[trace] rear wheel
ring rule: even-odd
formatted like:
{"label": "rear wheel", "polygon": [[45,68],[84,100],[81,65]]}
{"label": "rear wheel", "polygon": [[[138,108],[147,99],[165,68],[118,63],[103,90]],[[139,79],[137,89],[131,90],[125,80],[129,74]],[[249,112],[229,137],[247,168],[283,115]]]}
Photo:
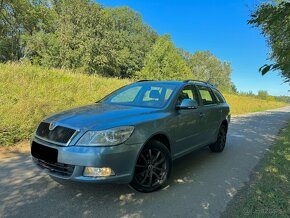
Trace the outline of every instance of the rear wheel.
{"label": "rear wheel", "polygon": [[214,152],[222,152],[224,149],[226,143],[226,139],[227,129],[225,125],[221,125],[216,142],[212,144],[209,146],[211,151]]}
{"label": "rear wheel", "polygon": [[134,177],[130,185],[134,189],[141,192],[152,192],[157,190],[161,188],[165,183],[169,177],[171,171],[172,163],[170,153],[167,148],[164,144],[156,140],[152,140],[145,146],[139,155],[135,168]]}

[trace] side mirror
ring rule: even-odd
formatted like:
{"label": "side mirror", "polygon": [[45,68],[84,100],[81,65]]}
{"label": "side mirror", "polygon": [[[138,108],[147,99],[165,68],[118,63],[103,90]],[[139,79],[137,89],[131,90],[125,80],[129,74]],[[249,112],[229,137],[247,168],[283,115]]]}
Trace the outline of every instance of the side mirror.
{"label": "side mirror", "polygon": [[183,99],[180,104],[181,105],[177,105],[176,108],[179,109],[195,109],[199,106],[198,105],[197,101],[190,99],[186,98],[188,99]]}

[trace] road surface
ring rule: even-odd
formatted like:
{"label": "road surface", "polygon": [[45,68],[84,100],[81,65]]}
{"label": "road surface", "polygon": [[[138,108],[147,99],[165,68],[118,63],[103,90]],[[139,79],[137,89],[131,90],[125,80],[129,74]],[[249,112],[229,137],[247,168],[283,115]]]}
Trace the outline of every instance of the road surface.
{"label": "road surface", "polygon": [[232,118],[226,147],[223,153],[212,153],[206,148],[192,153],[174,162],[173,172],[168,186],[162,190],[149,194],[138,193],[132,190],[125,185],[103,185],[71,183],[63,186],[55,182],[48,176],[33,165],[28,154],[22,154],[0,159],[0,217],[123,217],[219,217],[239,189],[248,181],[252,170],[263,156],[275,138],[281,128],[285,126],[290,117],[290,107],[286,108],[240,116]]}

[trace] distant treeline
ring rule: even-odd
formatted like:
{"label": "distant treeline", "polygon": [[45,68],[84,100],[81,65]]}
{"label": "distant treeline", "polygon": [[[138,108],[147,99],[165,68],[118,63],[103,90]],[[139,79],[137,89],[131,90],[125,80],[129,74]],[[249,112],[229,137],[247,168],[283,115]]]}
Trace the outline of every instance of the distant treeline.
{"label": "distant treeline", "polygon": [[245,96],[250,96],[255,97],[259,99],[271,101],[277,101],[284,102],[290,104],[290,96],[275,96],[269,95],[267,91],[265,90],[259,90],[257,94],[255,94],[251,91],[247,92],[237,92],[238,95]]}
{"label": "distant treeline", "polygon": [[222,90],[228,92],[237,91],[231,80],[231,65],[227,62],[223,62],[208,51],[191,53],[175,47],[169,35],[159,36],[151,27],[144,23],[140,14],[127,7],[109,8],[92,1],[83,0],[0,0],[0,62],[15,61],[28,61],[34,64],[47,67],[73,69],[82,69],[85,73],[123,78],[146,79],[174,79],[178,80],[187,79],[196,79],[209,82],[217,86]]}

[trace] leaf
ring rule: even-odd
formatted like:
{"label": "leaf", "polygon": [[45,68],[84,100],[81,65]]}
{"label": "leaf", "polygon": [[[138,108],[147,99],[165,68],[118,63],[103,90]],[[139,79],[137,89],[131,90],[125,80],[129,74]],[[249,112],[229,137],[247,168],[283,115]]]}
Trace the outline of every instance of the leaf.
{"label": "leaf", "polygon": [[259,69],[259,70],[262,74],[263,75],[264,75],[271,69],[272,65],[264,65],[264,66]]}
{"label": "leaf", "polygon": [[271,50],[269,59],[270,58],[274,64],[268,65],[263,65],[259,70],[264,76],[269,70],[276,71],[280,71],[282,76],[288,79],[290,78],[290,69],[289,65],[290,61],[290,37],[289,33],[290,27],[290,4],[289,0],[277,0],[275,1],[269,1],[258,6],[255,12],[250,15],[250,20],[248,20],[248,24],[255,27],[259,28],[261,30],[261,34],[267,38],[267,42]]}
{"label": "leaf", "polygon": [[264,65],[263,66],[259,68],[260,73],[262,69],[268,65],[266,64]]}

